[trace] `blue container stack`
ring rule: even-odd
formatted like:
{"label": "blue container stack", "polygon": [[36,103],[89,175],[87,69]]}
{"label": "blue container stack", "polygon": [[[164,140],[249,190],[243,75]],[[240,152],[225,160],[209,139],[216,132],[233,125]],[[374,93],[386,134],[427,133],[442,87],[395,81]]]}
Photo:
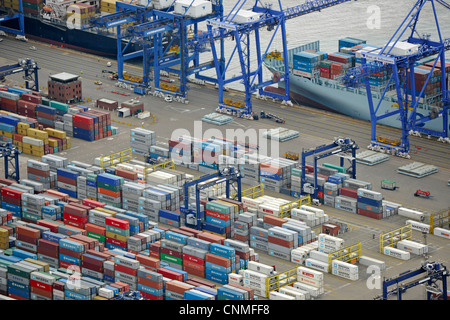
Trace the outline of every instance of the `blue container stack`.
{"label": "blue container stack", "polygon": [[76,172],[69,169],[62,168],[58,168],[57,171],[57,181],[58,191],[64,193],[68,194],[70,197],[77,198],[77,178],[80,174]]}
{"label": "blue container stack", "polygon": [[294,74],[304,76],[311,77],[313,72],[317,69],[319,61],[319,55],[309,52],[302,51],[294,54],[293,57],[293,64]]}
{"label": "blue container stack", "polygon": [[214,255],[231,260],[230,261],[229,267],[222,266],[208,261],[208,254],[206,259],[205,268],[205,275],[206,279],[218,282],[222,284],[228,284],[228,273],[234,272],[236,269],[236,254],[235,249],[227,246],[215,243],[211,243],[210,248],[210,253]]}

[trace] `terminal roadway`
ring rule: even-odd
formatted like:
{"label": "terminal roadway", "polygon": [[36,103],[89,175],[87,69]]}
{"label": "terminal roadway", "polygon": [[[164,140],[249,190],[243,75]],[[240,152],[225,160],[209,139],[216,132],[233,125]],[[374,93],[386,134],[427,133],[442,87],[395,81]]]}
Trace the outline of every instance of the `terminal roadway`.
{"label": "terminal roadway", "polygon": [[[338,136],[353,138],[363,151],[370,142],[370,124],[367,122],[303,106],[287,107],[268,101],[254,100],[256,113],[262,110],[279,115],[286,120],[286,124],[281,125],[269,120],[250,121],[238,118],[224,128],[198,121],[204,115],[215,111],[217,104],[217,93],[215,89],[192,84],[189,93],[190,104],[166,103],[162,99],[151,96],[141,98],[145,104],[145,109],[156,115],[157,122],[152,124],[149,119],[143,120],[132,118],[118,118],[116,113],[111,114],[113,125],[120,129],[120,133],[116,136],[88,143],[78,139],[72,139],[72,148],[59,154],[73,160],[93,163],[95,158],[130,148],[129,131],[136,126],[143,126],[157,133],[159,145],[167,146],[167,140],[173,137],[175,129],[186,129],[193,135],[196,128],[219,130],[224,133],[226,129],[261,130],[283,126],[300,132],[301,137],[279,144],[279,153],[290,151],[301,152],[302,148],[309,148],[328,143]],[[358,165],[356,178],[371,182],[374,190],[381,191],[387,200],[430,212],[434,212],[449,207],[447,181],[450,177],[449,145],[422,138],[411,137],[412,150],[418,147],[412,155],[412,160],[391,157],[389,161],[372,167]],[[52,48],[48,45],[34,42],[23,43],[5,37],[4,41],[0,43],[0,61],[2,65],[15,63],[17,58],[28,57],[35,59],[41,68],[40,73],[40,84],[45,90],[48,75],[63,72],[78,74],[83,78],[83,97],[95,100],[102,97],[119,101],[123,101],[136,96],[128,91],[114,86],[114,82],[102,77],[101,69],[106,69],[107,59],[60,48]],[[341,235],[348,246],[361,241],[363,254],[385,261],[388,267],[383,276],[393,276],[404,271],[418,267],[422,258],[416,256],[405,262],[379,254],[379,235],[406,225],[403,217],[395,216],[380,220],[376,220],[324,206],[323,208],[332,221],[345,223],[349,231]],[[378,289],[368,289],[367,284],[370,275],[361,266],[360,281],[353,282],[342,278],[326,275],[325,284],[325,294],[321,299],[347,300],[352,299],[358,300],[371,299],[382,292]],[[398,174],[395,169],[413,161],[418,161],[439,166],[439,173],[420,179]],[[429,235],[428,240],[432,257],[445,262],[450,267],[448,254],[450,247],[449,240]],[[295,267],[295,264],[275,259],[264,253],[258,251],[262,262],[277,266],[277,270],[284,271]],[[401,189],[394,191],[380,190],[379,181],[387,178],[396,180]],[[418,199],[411,194],[418,188],[433,190],[434,199]],[[424,290],[411,290],[410,298],[424,299]],[[383,132],[389,136],[399,135],[400,130],[392,128],[383,128]],[[128,65],[124,69],[132,74],[140,75],[138,67]],[[26,170],[26,159],[33,158],[24,154],[21,158],[22,176]],[[8,82],[18,84],[23,82],[19,75],[8,77]],[[413,231],[413,240],[424,242],[422,233]],[[295,200],[289,196],[266,192],[270,195]],[[337,157],[329,157],[326,162],[338,164]],[[240,92],[230,92],[235,100],[242,96]],[[188,173],[199,176],[200,172],[182,168]],[[103,86],[94,86],[94,80],[102,80]],[[126,97],[111,92],[119,92],[130,95]],[[28,49],[32,44],[36,47],[36,51]],[[116,65],[113,60],[112,70],[116,70]],[[93,101],[84,104],[93,107]]]}

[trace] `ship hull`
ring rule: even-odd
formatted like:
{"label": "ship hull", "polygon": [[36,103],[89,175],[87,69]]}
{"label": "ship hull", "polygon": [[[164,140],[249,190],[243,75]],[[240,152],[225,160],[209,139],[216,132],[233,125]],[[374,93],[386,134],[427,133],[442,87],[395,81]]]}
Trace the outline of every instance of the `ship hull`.
{"label": "ship hull", "polygon": [[[115,57],[117,54],[117,40],[115,37],[77,29],[70,29],[64,26],[54,24],[33,17],[25,16],[24,19],[26,37],[32,39],[55,45],[60,47],[64,47],[101,56]],[[5,25],[14,29],[18,29],[17,21],[8,21]],[[126,53],[137,50],[136,44],[132,43],[127,48]]]}
{"label": "ship hull", "polygon": [[[308,78],[290,74],[290,94],[294,99],[294,101],[305,101],[307,105],[335,112],[359,119],[371,121],[370,111],[368,104],[368,98],[364,89],[348,89],[338,85],[333,85],[333,81],[329,81],[330,85],[319,84]],[[388,99],[382,101],[377,113],[378,116],[396,110],[396,101]],[[442,124],[443,122],[441,118],[437,118],[425,123],[422,127],[442,133],[443,129]],[[391,116],[380,120],[376,123],[397,128],[401,128],[401,122],[397,116]],[[417,117],[421,118],[429,115],[429,110],[421,110],[417,109]],[[374,108],[378,105],[380,99],[373,98]],[[284,89],[284,82],[279,82],[278,87]],[[265,65],[273,72],[277,71],[270,69],[270,65]]]}

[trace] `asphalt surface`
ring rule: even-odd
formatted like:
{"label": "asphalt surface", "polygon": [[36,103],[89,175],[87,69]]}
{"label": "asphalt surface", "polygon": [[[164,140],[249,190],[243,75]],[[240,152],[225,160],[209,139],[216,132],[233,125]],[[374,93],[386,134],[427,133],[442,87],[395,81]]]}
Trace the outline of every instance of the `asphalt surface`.
{"label": "asphalt surface", "polygon": [[[178,137],[181,129],[193,135],[198,131],[204,134],[226,135],[227,129],[254,130],[265,130],[282,126],[300,132],[300,137],[279,144],[277,153],[267,155],[277,157],[288,151],[299,151],[332,142],[336,136],[353,138],[363,152],[370,141],[370,123],[363,121],[303,106],[288,107],[269,101],[254,100],[254,112],[262,110],[276,114],[286,119],[286,124],[281,125],[266,119],[255,121],[236,119],[226,126],[217,126],[199,121],[203,115],[214,112],[218,101],[216,88],[192,85],[189,94],[189,104],[167,103],[163,99],[151,96],[139,97],[145,104],[144,109],[155,115],[156,123],[152,119],[120,118],[112,112],[113,125],[120,129],[119,135],[88,143],[78,139],[72,139],[72,148],[59,154],[73,160],[93,163],[95,158],[130,148],[130,130],[135,127],[143,127],[157,132],[157,145],[167,146],[167,139]],[[411,137],[412,159],[408,160],[391,156],[388,161],[374,166],[357,165],[357,179],[372,182],[374,190],[383,192],[385,199],[432,213],[450,207],[448,181],[450,177],[450,145],[423,138]],[[48,45],[33,42],[25,43],[6,38],[0,45],[0,65],[13,64],[19,57],[29,57],[35,59],[41,68],[39,74],[40,88],[46,90],[48,75],[65,71],[80,75],[83,81],[83,95],[87,101],[82,104],[94,108],[94,101],[99,98],[107,98],[121,102],[138,96],[132,92],[116,87],[114,82],[102,77],[102,70],[106,68],[107,59],[65,49],[52,48]],[[347,246],[362,242],[363,254],[386,262],[387,268],[381,276],[389,277],[420,266],[423,257],[414,256],[408,261],[403,261],[383,255],[379,252],[378,238],[380,234],[405,226],[405,218],[396,216],[381,220],[376,220],[323,206],[332,221],[338,221],[347,224],[349,231],[341,235]],[[365,267],[360,266],[360,281],[352,281],[330,275],[325,275],[325,294],[319,299],[346,300],[369,300],[382,293],[380,289],[369,289],[367,285],[370,276]],[[449,266],[450,240],[428,234],[427,241],[431,257]],[[440,172],[419,179],[397,173],[397,168],[415,161],[437,166]],[[296,266],[292,263],[275,259],[259,251],[261,262],[277,266],[277,271],[286,271]],[[425,289],[421,286],[410,290],[404,299],[425,299]],[[381,179],[395,180],[400,187],[397,191],[380,190]],[[431,199],[416,198],[412,195],[416,189],[429,190],[435,196]],[[7,78],[8,84],[20,84],[24,81],[18,74]],[[389,136],[399,135],[400,130],[383,126],[382,131]],[[33,157],[24,154],[21,158],[21,175],[26,174],[26,160]],[[138,67],[126,65],[125,70],[132,74],[140,75]],[[413,230],[413,240],[424,242],[423,235]],[[339,164],[338,157],[328,157],[323,162]],[[229,96],[236,99],[242,98],[241,93],[232,91]],[[201,173],[180,167],[180,169],[198,177]],[[260,144],[268,143],[269,151],[276,143],[261,139]],[[267,192],[266,194],[296,200],[288,196]],[[101,80],[104,85],[96,86],[94,80]],[[116,61],[112,61],[111,70],[116,70]],[[36,51],[28,49],[32,44],[36,47]]]}

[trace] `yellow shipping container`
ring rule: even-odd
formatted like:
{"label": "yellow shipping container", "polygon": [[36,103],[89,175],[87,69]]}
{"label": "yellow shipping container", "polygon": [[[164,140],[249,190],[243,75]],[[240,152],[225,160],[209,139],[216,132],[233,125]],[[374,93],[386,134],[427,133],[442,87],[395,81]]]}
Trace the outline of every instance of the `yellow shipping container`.
{"label": "yellow shipping container", "polygon": [[66,132],[64,131],[54,129],[50,128],[46,128],[45,130],[48,134],[49,137],[52,137],[62,139],[66,138]]}
{"label": "yellow shipping container", "polygon": [[49,139],[49,146],[52,147],[58,147],[58,140],[57,140],[50,138]]}
{"label": "yellow shipping container", "polygon": [[42,140],[48,139],[49,136],[47,131],[40,130],[32,128],[28,128],[30,129],[27,129],[27,136],[28,136]]}
{"label": "yellow shipping container", "polygon": [[18,122],[17,127],[19,129],[23,129],[28,130],[26,129],[30,128],[30,124],[21,122]]}
{"label": "yellow shipping container", "polygon": [[67,149],[70,149],[71,147],[71,137],[66,137]]}
{"label": "yellow shipping container", "polygon": [[118,213],[117,212],[110,210],[99,207],[98,207],[94,209],[111,215],[114,217],[116,217],[114,216]]}
{"label": "yellow shipping container", "polygon": [[123,236],[112,232],[106,231],[105,235],[107,235],[105,236],[111,238],[125,242],[127,242],[127,238],[128,238],[127,236]]}

